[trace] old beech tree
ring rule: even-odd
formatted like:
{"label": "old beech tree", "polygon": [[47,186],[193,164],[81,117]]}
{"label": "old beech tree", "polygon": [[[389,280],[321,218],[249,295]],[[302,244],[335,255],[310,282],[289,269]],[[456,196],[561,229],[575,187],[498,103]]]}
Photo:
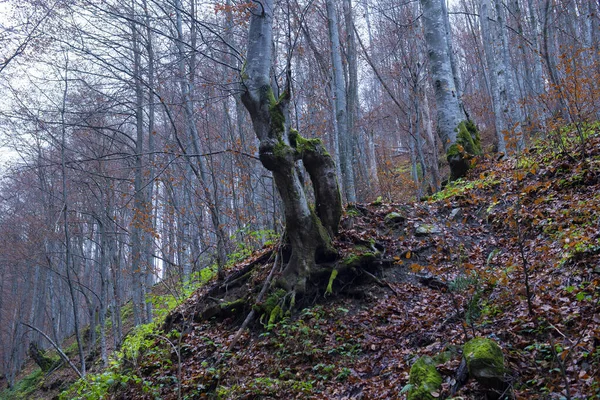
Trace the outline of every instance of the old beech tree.
{"label": "old beech tree", "polygon": [[[291,249],[291,255],[280,282],[286,289],[299,294],[304,292],[310,275],[314,272],[317,263],[335,258],[336,252],[331,243],[331,236],[337,232],[342,210],[341,198],[333,159],[327,152],[320,139],[305,139],[296,131],[289,127],[287,107],[290,98],[289,75],[287,88],[280,96],[276,96],[271,85],[270,70],[272,63],[272,44],[273,0],[261,0],[252,11],[249,30],[246,64],[242,72],[242,81],[244,89],[242,100],[250,114],[255,132],[260,142],[259,153],[263,166],[272,172],[276,186],[283,202],[287,233]],[[297,163],[301,159],[311,179],[315,197],[315,207],[311,208],[297,171]]]}
{"label": "old beech tree", "polygon": [[479,134],[476,127],[467,117],[464,111],[460,106],[458,91],[455,85],[455,79],[452,68],[452,63],[448,40],[448,34],[444,20],[443,0],[421,0],[424,31],[427,44],[430,67],[430,72],[433,83],[437,108],[438,134],[441,140],[450,168],[450,179],[454,180],[463,177],[471,166],[470,159],[475,155],[481,154],[481,147]]}

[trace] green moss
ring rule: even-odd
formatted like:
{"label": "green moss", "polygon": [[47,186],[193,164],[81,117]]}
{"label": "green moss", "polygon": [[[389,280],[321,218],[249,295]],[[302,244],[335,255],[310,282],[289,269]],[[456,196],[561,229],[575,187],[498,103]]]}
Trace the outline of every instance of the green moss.
{"label": "green moss", "polygon": [[442,376],[436,369],[434,362],[430,357],[425,356],[418,359],[412,367],[411,366],[409,381],[410,387],[407,398],[409,400],[432,400],[440,396],[439,395],[435,396],[431,394],[440,390],[442,382]]}
{"label": "green moss", "polygon": [[284,315],[283,309],[281,307],[282,300],[288,293],[283,289],[277,289],[267,297],[267,298],[263,303],[255,305],[253,308],[257,314],[261,315],[260,320],[263,325],[266,318],[266,323],[267,327],[268,327],[278,322]]}
{"label": "green moss", "polygon": [[283,317],[283,313],[282,308],[278,305],[276,305],[271,311],[270,316],[269,314],[268,326],[271,326],[277,322]]}
{"label": "green moss", "polygon": [[229,310],[233,311],[239,308],[243,308],[247,302],[245,298],[240,298],[230,302],[224,302],[220,304],[221,309],[225,310]]}
{"label": "green moss", "polygon": [[281,159],[285,159],[287,156],[292,150],[291,148],[282,141],[281,140],[277,142],[277,143],[273,148],[273,154],[276,158]]}
{"label": "green moss", "polygon": [[326,294],[331,294],[332,292],[332,287],[333,283],[336,278],[338,274],[338,270],[337,269],[333,269],[330,276],[326,291]]}
{"label": "green moss", "polygon": [[311,217],[317,229],[318,233],[322,240],[322,243],[324,243],[324,247],[318,251],[323,255],[325,255],[325,258],[329,258],[333,256],[337,256],[337,251],[332,242],[329,234],[327,230],[323,225],[323,224],[312,208],[311,209]]}
{"label": "green moss", "polygon": [[457,135],[456,143],[454,143],[447,149],[446,156],[450,165],[451,173],[451,180],[455,180],[463,177],[472,166],[471,160],[474,156],[482,154],[482,150],[479,132],[473,121],[460,121],[456,129]]}
{"label": "green moss", "polygon": [[385,216],[384,221],[387,224],[397,224],[402,223],[405,221],[406,217],[403,215],[397,212],[391,212]]}
{"label": "green moss", "polygon": [[501,381],[505,371],[504,364],[504,359],[502,351],[498,344],[492,340],[485,338],[474,338],[465,344],[463,351],[463,355],[467,364],[469,374],[483,384],[489,386],[494,386],[494,382]]}
{"label": "green moss", "polygon": [[268,84],[261,87],[261,98],[269,104],[269,111],[271,119],[271,128],[277,135],[281,140],[281,136],[285,129],[285,117],[280,103],[281,99],[286,96],[282,96],[280,99],[276,99],[272,87]]}
{"label": "green moss", "polygon": [[480,136],[479,132],[475,124],[471,121],[465,120],[458,124],[457,130],[457,143],[461,145],[466,153],[473,155],[482,155],[482,150]]}
{"label": "green moss", "polygon": [[485,178],[473,180],[457,179],[450,182],[448,184],[445,188],[429,197],[429,200],[436,201],[448,199],[448,198],[464,196],[469,191],[477,189],[489,190],[499,185],[501,181],[497,179],[495,174],[489,174],[484,177]]}
{"label": "green moss", "polygon": [[[291,128],[289,136],[291,145],[301,154],[307,151],[312,152],[316,152],[318,147],[324,148],[322,140],[319,138],[314,138],[310,139],[302,137],[296,130],[292,129]],[[324,156],[329,156],[328,152],[323,152]]]}
{"label": "green moss", "polygon": [[449,159],[452,157],[456,157],[461,155],[463,150],[462,146],[456,143],[454,144],[452,144],[448,149],[446,153],[447,158]]}
{"label": "green moss", "polygon": [[361,212],[357,209],[355,207],[349,206],[346,210],[346,215],[349,217],[357,217],[361,215]]}
{"label": "green moss", "polygon": [[377,257],[377,253],[373,252],[362,252],[360,253],[352,253],[342,261],[347,267],[353,268],[357,268],[365,266],[375,261]]}

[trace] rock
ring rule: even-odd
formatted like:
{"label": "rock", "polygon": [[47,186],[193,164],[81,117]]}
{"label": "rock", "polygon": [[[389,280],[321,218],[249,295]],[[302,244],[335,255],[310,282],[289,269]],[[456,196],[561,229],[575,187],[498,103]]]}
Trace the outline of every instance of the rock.
{"label": "rock", "polygon": [[441,233],[441,229],[436,225],[432,224],[422,224],[417,226],[415,230],[415,234],[418,236],[424,236],[432,234],[437,234]]}
{"label": "rock", "polygon": [[413,365],[410,370],[409,384],[411,385],[407,397],[408,400],[432,400],[438,398],[442,382],[442,376],[436,369],[434,360],[431,357],[425,356],[418,359]]}
{"label": "rock", "polygon": [[384,221],[387,224],[391,224],[391,225],[403,223],[406,219],[407,218],[403,215],[397,212],[391,212],[385,216]]}
{"label": "rock", "polygon": [[455,219],[455,218],[459,213],[462,210],[459,208],[454,208],[451,212],[449,218],[451,220]]}
{"label": "rock", "polygon": [[464,345],[463,354],[470,376],[474,378],[485,387],[489,388],[501,393],[505,385],[504,376],[505,371],[503,354],[501,349],[497,343],[490,339],[480,337],[472,339]]}

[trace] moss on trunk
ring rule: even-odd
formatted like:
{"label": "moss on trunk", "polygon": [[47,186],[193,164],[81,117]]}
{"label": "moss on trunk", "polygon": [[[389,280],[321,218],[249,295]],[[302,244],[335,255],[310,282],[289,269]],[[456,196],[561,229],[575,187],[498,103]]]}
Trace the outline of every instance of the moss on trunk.
{"label": "moss on trunk", "polygon": [[451,145],[446,152],[447,159],[450,165],[451,175],[450,179],[455,180],[465,176],[468,171],[472,166],[472,162],[474,157],[482,154],[482,150],[479,131],[476,126],[472,121],[465,120],[460,122],[456,129],[457,133],[457,141]]}

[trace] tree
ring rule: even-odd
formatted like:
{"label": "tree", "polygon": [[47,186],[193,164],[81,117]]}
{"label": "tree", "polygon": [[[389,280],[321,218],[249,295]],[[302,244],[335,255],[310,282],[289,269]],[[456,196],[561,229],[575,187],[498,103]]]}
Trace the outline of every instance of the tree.
{"label": "tree", "polygon": [[[300,294],[305,292],[307,281],[317,262],[335,257],[336,253],[331,244],[331,235],[337,232],[342,210],[341,199],[334,163],[320,139],[305,139],[290,127],[287,107],[291,96],[289,60],[287,74],[287,87],[277,99],[271,86],[270,69],[272,62],[273,0],[265,0],[253,8],[249,26],[247,60],[242,75],[244,90],[242,100],[251,117],[255,133],[260,143],[259,154],[263,166],[272,172],[279,193],[282,198],[288,239],[292,249],[291,257],[283,273],[282,285],[287,289]],[[297,160],[302,160],[311,180],[315,195],[315,207],[313,212],[310,206],[297,170]]]}
{"label": "tree", "polygon": [[342,55],[340,42],[338,18],[333,0],[326,0],[327,17],[331,49],[332,67],[332,84],[335,107],[335,119],[334,124],[337,124],[338,140],[338,152],[341,165],[344,192],[347,201],[351,203],[356,202],[356,198],[354,176],[352,165],[352,132],[350,120],[350,116],[348,112],[348,100],[346,94],[346,86],[344,80],[344,73],[342,65]]}
{"label": "tree", "polygon": [[481,153],[481,148],[479,134],[474,124],[466,118],[465,112],[461,109],[452,69],[452,64],[446,37],[446,27],[444,19],[444,8],[441,2],[446,0],[420,0],[423,11],[423,23],[430,64],[430,72],[433,83],[437,108],[438,131],[450,168],[450,178],[454,180],[464,176],[470,167],[470,158]]}

